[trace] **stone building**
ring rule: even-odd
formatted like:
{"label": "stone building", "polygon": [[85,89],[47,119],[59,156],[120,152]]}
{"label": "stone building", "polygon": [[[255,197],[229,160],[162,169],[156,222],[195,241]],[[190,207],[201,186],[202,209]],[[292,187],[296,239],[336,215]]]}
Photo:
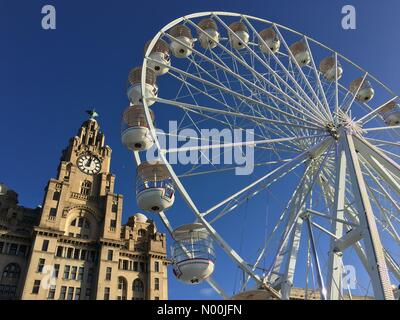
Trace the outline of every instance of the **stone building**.
{"label": "stone building", "polygon": [[77,135],[70,140],[68,147],[64,150],[59,164],[57,177],[50,180],[46,188],[42,207],[28,209],[18,205],[18,195],[4,185],[0,185],[0,299],[64,299],[68,300],[109,299],[155,299],[168,299],[167,274],[166,235],[158,232],[154,222],[141,213],[131,216],[126,224],[122,225],[123,196],[114,192],[115,176],[110,172],[111,148],[105,144],[105,136],[100,130],[98,122],[92,117],[83,123]]}

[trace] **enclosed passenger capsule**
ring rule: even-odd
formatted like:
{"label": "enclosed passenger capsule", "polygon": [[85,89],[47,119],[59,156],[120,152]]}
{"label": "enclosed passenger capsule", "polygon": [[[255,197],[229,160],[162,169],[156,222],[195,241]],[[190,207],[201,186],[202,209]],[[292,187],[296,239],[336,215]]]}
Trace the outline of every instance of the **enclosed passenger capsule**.
{"label": "enclosed passenger capsule", "polygon": [[302,40],[295,43],[290,46],[290,50],[299,66],[302,67],[309,64],[311,60],[310,52],[308,50],[307,46],[304,41],[303,42]]}
{"label": "enclosed passenger capsule", "polygon": [[336,64],[334,56],[331,56],[324,59],[320,62],[320,70],[321,72],[328,81],[335,81],[336,74],[337,72],[337,80],[338,80],[342,77],[343,73],[343,69],[339,61],[337,61],[337,68],[335,68]]}
{"label": "enclosed passenger capsule", "polygon": [[164,164],[160,161],[153,162],[142,162],[137,168],[137,174],[136,197],[138,206],[142,209],[147,211],[158,212],[165,210],[172,206],[174,202],[174,189],[169,172]]}
{"label": "enclosed passenger capsule", "polygon": [[350,91],[354,94],[358,93],[357,94],[356,98],[357,100],[362,102],[366,102],[372,99],[374,95],[374,90],[372,86],[368,80],[363,81],[363,77],[360,77],[351,82],[350,87]]}
{"label": "enclosed passenger capsule", "polygon": [[230,32],[229,30],[229,39],[232,47],[238,50],[245,48],[245,45],[247,45],[249,41],[249,36],[248,29],[244,23],[240,21],[238,21],[228,25],[231,30]]}
{"label": "enclosed passenger capsule", "polygon": [[[130,101],[134,105],[143,105],[142,90],[141,81],[142,65],[131,70],[128,77],[128,85],[127,94]],[[147,98],[156,98],[158,94],[158,88],[156,84],[156,77],[155,73],[152,69],[146,68],[146,78],[145,93]],[[147,100],[147,105],[150,106],[155,103],[155,100]]]}
{"label": "enclosed passenger capsule", "polygon": [[192,54],[192,48],[194,43],[191,31],[187,26],[181,25],[176,25],[170,29],[169,34],[173,37],[179,41],[172,40],[170,44],[170,48],[173,55],[178,58],[185,58]]}
{"label": "enclosed passenger capsule", "polygon": [[259,32],[259,35],[263,41],[259,40],[259,44],[261,51],[268,54],[272,51],[274,53],[278,52],[280,47],[280,40],[273,28],[268,28]]}
{"label": "enclosed passenger capsule", "polygon": [[[121,136],[122,142],[129,150],[134,151],[141,151],[149,149],[154,143],[150,133],[149,125],[146,119],[144,108],[142,105],[138,105],[134,106],[130,106],[126,108],[123,114],[122,120],[121,131]],[[154,115],[152,110],[149,110],[151,117],[154,122]]]}
{"label": "enclosed passenger capsule", "polygon": [[219,34],[217,25],[212,19],[206,18],[199,22],[198,25],[199,28],[205,32],[198,31],[198,35],[199,41],[202,48],[207,49],[212,49],[216,47],[219,42],[220,34]]}
{"label": "enclosed passenger capsule", "polygon": [[[148,60],[147,67],[153,70],[157,76],[162,75],[168,72],[170,64],[171,64],[168,44],[162,39],[158,39],[156,42],[149,55],[149,58],[155,61]],[[144,52],[146,53],[151,40],[145,44]]]}
{"label": "enclosed passenger capsule", "polygon": [[400,125],[400,104],[397,102],[394,101],[387,103],[384,107],[379,110],[379,112],[388,126],[395,126]]}
{"label": "enclosed passenger capsule", "polygon": [[197,284],[210,277],[214,270],[215,264],[215,255],[213,246],[213,242],[205,228],[199,223],[195,223],[193,224],[184,225],[174,230],[173,235],[175,241],[172,248],[173,266],[174,275],[180,280],[189,284]]}

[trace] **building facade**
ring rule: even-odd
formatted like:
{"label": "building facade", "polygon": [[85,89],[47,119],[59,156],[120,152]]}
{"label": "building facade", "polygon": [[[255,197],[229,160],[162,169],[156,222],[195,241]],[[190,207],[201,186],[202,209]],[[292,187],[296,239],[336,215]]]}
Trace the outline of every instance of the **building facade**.
{"label": "building facade", "polygon": [[0,299],[35,299],[88,300],[92,299],[105,300],[144,300],[168,299],[166,240],[165,234],[158,232],[154,222],[141,213],[131,216],[126,224],[122,225],[123,196],[114,192],[115,176],[110,172],[111,148],[105,144],[105,137],[95,119],[92,117],[83,123],[77,135],[71,139],[67,148],[63,151],[56,178],[50,180],[45,190],[43,205],[35,209],[28,209],[18,205],[18,195],[4,185],[0,185]]}

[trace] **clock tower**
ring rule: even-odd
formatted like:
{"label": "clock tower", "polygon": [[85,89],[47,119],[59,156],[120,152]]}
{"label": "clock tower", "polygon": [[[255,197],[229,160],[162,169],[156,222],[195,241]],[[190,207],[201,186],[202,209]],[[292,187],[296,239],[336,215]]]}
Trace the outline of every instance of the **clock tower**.
{"label": "clock tower", "polygon": [[89,119],[82,124],[76,136],[70,139],[68,146],[63,150],[55,179],[50,179],[46,188],[40,221],[33,231],[34,237],[21,299],[167,299],[167,275],[166,240],[165,234],[157,232],[154,222],[148,219],[142,214],[137,214],[131,217],[126,225],[122,225],[122,214],[123,196],[114,192],[115,176],[110,172],[111,148],[105,144],[105,138],[96,119],[97,113],[91,110]]}
{"label": "clock tower", "polygon": [[[62,153],[56,179],[51,179],[46,190],[43,210],[39,227],[54,230],[63,230],[66,235],[73,235],[84,240],[98,234],[103,237],[116,240],[120,238],[123,195],[114,194],[115,176],[110,172],[111,148],[105,144],[105,136],[100,130],[97,120],[92,116],[83,123],[76,136],[71,139],[68,146]],[[71,221],[81,217],[92,223],[91,234],[84,233],[70,226]]]}

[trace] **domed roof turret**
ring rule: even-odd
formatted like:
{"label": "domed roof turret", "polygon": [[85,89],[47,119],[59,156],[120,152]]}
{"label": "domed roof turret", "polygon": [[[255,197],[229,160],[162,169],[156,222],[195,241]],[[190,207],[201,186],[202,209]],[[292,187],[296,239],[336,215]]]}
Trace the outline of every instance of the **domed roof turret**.
{"label": "domed roof turret", "polygon": [[135,219],[136,222],[147,223],[148,219],[145,215],[141,213],[138,213],[134,215]]}

